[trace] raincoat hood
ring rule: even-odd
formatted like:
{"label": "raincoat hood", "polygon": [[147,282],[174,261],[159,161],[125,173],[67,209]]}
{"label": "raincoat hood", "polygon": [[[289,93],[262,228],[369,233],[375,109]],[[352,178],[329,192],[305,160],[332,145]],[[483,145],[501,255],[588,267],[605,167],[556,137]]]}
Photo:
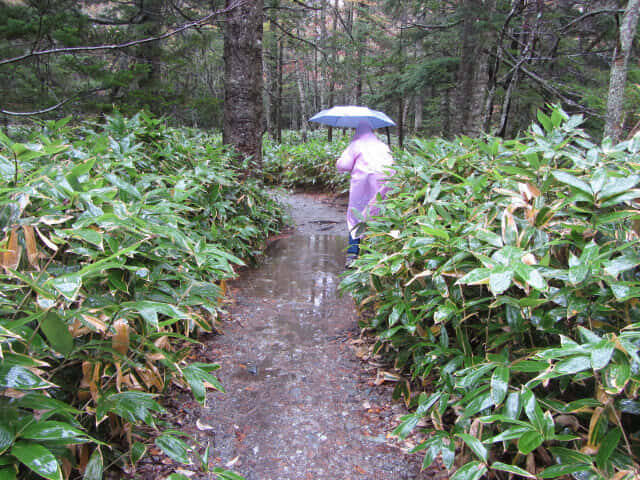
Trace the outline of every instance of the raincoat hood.
{"label": "raincoat hood", "polygon": [[369,122],[365,120],[363,120],[358,123],[354,137],[354,140],[368,134],[373,134],[373,131],[371,126]]}

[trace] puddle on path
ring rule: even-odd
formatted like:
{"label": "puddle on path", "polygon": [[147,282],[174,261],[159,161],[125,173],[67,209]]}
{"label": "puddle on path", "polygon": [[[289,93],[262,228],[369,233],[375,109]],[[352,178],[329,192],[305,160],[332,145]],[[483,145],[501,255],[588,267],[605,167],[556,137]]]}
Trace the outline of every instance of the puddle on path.
{"label": "puddle on path", "polygon": [[[388,406],[389,399],[376,396],[376,389],[366,383],[371,380],[356,357],[348,340],[357,337],[357,320],[353,300],[339,297],[338,286],[345,259],[346,239],[343,235],[296,235],[275,241],[268,250],[264,264],[257,270],[249,272],[233,285],[235,303],[230,312],[235,323],[215,344],[223,363],[218,375],[228,393],[210,395],[208,407],[203,410],[204,422],[218,427],[212,439],[213,455],[249,480],[350,479],[415,479],[419,468],[396,447],[387,445],[384,431],[379,427],[397,413]],[[371,414],[368,407],[377,401],[387,406]]]}
{"label": "puddle on path", "polygon": [[[293,195],[292,216],[297,223],[296,234],[274,241],[267,250],[265,261],[258,269],[245,271],[230,286],[231,303],[222,323],[224,335],[211,337],[194,351],[196,361],[219,363],[221,367],[216,373],[227,393],[210,391],[205,408],[190,400],[174,399],[178,407],[176,417],[181,429],[191,433],[202,445],[210,444],[212,465],[223,466],[240,474],[247,480],[371,480],[391,480],[435,478],[420,471],[421,457],[407,455],[387,436],[405,411],[403,404],[391,403],[391,385],[374,386],[375,369],[358,359],[352,342],[358,339],[357,315],[353,300],[339,295],[338,288],[344,264],[347,241],[343,223],[344,209],[307,195]],[[199,472],[189,478],[203,479],[212,477]]]}

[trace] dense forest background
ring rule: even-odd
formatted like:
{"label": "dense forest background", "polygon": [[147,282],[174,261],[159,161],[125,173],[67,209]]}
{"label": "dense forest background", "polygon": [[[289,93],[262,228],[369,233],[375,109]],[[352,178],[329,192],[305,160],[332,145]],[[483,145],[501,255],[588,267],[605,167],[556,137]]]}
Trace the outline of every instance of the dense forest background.
{"label": "dense forest background", "polygon": [[452,137],[459,134],[476,136],[484,132],[510,138],[527,128],[538,109],[553,103],[561,103],[568,113],[585,113],[589,133],[602,137],[613,60],[622,53],[630,55],[619,137],[624,137],[635,127],[640,100],[638,52],[631,44],[626,53],[621,33],[626,9],[638,3],[613,0],[466,0],[444,1],[406,0],[265,0],[260,2],[167,0],[100,1],[43,0],[5,0],[0,3],[0,105],[4,124],[19,121],[26,113],[61,117],[70,113],[77,115],[108,113],[115,108],[128,115],[145,108],[178,124],[222,130],[224,122],[225,74],[225,24],[235,7],[261,10],[251,21],[262,51],[262,63],[250,62],[262,79],[263,129],[279,140],[282,129],[308,129],[307,119],[315,112],[336,104],[365,104],[388,113],[397,121],[400,140],[407,134]]}

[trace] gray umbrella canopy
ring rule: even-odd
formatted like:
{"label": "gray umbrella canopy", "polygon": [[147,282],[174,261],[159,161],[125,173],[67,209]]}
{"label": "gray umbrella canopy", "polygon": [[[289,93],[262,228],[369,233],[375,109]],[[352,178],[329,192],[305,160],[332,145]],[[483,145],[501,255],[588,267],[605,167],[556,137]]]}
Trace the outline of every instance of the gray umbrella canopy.
{"label": "gray umbrella canopy", "polygon": [[361,121],[368,121],[373,129],[397,125],[387,115],[382,112],[374,110],[361,106],[334,106],[334,107],[321,111],[309,119],[309,121],[331,126],[336,127],[356,128]]}

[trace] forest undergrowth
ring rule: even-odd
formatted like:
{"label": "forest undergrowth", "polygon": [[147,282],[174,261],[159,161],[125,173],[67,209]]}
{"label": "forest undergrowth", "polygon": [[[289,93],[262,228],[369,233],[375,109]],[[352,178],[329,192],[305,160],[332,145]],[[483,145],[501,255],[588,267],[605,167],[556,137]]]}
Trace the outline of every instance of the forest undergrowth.
{"label": "forest undergrowth", "polygon": [[[581,128],[583,119],[556,108],[542,114],[523,137],[509,141],[495,138],[414,139],[409,149],[395,151],[393,187],[378,216],[367,221],[361,256],[340,286],[353,296],[362,314],[361,326],[377,336],[376,352],[395,364],[395,399],[406,403],[411,412],[394,431],[401,439],[420,428],[427,438],[414,448],[426,467],[439,457],[455,480],[524,478],[627,479],[638,478],[640,355],[638,217],[640,138],[595,144]],[[224,389],[213,374],[218,364],[185,363],[186,354],[200,331],[214,331],[227,281],[238,267],[259,257],[266,238],[280,230],[284,213],[259,180],[240,177],[219,137],[196,130],[168,128],[164,122],[141,113],[130,119],[115,114],[102,122],[71,126],[67,119],[0,134],[0,170],[5,181],[0,194],[1,262],[0,315],[0,472],[6,478],[101,478],[107,468],[125,468],[143,458],[151,443],[178,462],[195,464],[221,478],[240,478],[210,462],[210,451],[158,419],[163,395],[171,385],[187,389],[202,403],[209,388]],[[349,179],[334,172],[335,159],[346,145],[346,137],[328,144],[321,129],[303,141],[293,133],[282,145],[265,140],[263,173],[267,183],[345,193]]]}
{"label": "forest undergrowth", "polygon": [[237,475],[209,462],[209,445],[199,445],[162,418],[162,396],[171,388],[189,389],[196,400],[203,403],[209,389],[225,390],[213,374],[219,365],[185,361],[190,347],[200,332],[215,331],[227,279],[234,277],[236,267],[253,262],[261,254],[266,238],[280,230],[284,212],[256,179],[243,179],[218,136],[195,130],[168,128],[163,120],[141,113],[129,119],[116,114],[101,121],[71,125],[69,118],[0,134],[0,171],[4,180],[0,196],[0,359],[0,474],[1,478],[100,479],[104,473],[136,464],[153,444],[178,463],[195,463],[218,478],[237,479]]}

